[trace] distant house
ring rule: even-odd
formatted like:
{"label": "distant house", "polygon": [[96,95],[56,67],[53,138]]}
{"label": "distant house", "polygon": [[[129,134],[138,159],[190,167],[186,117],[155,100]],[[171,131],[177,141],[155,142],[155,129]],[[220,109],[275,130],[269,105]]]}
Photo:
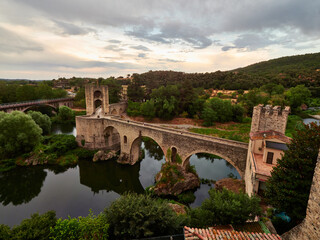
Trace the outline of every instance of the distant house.
{"label": "distant house", "polygon": [[248,152],[245,175],[246,181],[246,191],[249,195],[256,194],[265,189],[265,183],[271,175],[271,171],[277,164],[278,159],[281,159],[282,155],[288,149],[287,144],[289,144],[292,139],[284,135],[285,132],[287,120],[290,109],[288,106],[283,110],[279,107],[264,106],[260,105],[254,108]]}

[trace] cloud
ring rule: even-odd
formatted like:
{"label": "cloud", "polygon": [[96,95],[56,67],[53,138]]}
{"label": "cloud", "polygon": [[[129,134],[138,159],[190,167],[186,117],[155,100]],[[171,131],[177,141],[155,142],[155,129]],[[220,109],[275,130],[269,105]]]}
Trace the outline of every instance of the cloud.
{"label": "cloud", "polygon": [[142,45],[137,45],[129,47],[136,50],[148,51],[152,51],[150,49]]}
{"label": "cloud", "polygon": [[38,43],[20,35],[1,27],[0,28],[0,52],[11,53],[11,52],[16,53],[22,53],[28,51],[41,51],[43,50],[42,46]]}
{"label": "cloud", "polygon": [[107,41],[114,44],[118,44],[122,42],[119,40],[112,39],[112,40]]}
{"label": "cloud", "polygon": [[62,34],[69,35],[83,35],[87,34],[91,32],[95,32],[95,30],[91,28],[80,27],[74,24],[61,21],[55,20],[52,21],[62,30]]}
{"label": "cloud", "polygon": [[256,34],[242,34],[244,35],[240,35],[236,40],[235,38],[234,43],[233,41],[234,46],[226,46],[222,47],[222,50],[225,51],[236,48],[237,49],[243,49],[249,51],[254,51],[258,49],[263,48],[270,45],[280,43],[278,40],[278,42],[270,39],[269,36]]}
{"label": "cloud", "polygon": [[120,47],[117,45],[109,45],[104,48],[107,50],[112,50],[110,51],[120,52],[125,50],[125,49]]}
{"label": "cloud", "polygon": [[146,54],[144,53],[139,53],[138,56],[140,58],[145,58],[146,56]]}

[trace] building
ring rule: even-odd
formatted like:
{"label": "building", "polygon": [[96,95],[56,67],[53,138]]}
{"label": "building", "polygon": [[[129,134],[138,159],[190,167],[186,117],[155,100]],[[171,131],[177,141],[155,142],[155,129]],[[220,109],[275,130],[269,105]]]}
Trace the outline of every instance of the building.
{"label": "building", "polygon": [[288,107],[282,110],[279,106],[273,107],[269,105],[265,106],[259,105],[254,107],[248,151],[245,176],[246,184],[246,191],[249,195],[256,194],[265,189],[265,183],[271,175],[272,168],[277,165],[277,160],[280,159],[285,150],[287,150],[287,144],[291,142],[291,138],[285,136],[285,131],[290,108]]}

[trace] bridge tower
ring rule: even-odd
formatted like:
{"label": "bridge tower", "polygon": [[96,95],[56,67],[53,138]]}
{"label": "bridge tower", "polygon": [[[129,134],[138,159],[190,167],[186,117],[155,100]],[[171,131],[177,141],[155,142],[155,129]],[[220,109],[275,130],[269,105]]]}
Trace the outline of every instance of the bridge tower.
{"label": "bridge tower", "polygon": [[95,113],[96,109],[101,106],[103,115],[107,115],[109,111],[109,99],[108,86],[92,85],[86,85],[85,88],[86,105],[86,109],[87,115],[91,115]]}

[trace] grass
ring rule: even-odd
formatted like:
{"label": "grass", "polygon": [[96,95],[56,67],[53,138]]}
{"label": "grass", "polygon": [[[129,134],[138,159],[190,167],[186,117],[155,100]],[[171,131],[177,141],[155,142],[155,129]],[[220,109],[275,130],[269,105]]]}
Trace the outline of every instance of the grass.
{"label": "grass", "polygon": [[216,137],[239,141],[242,142],[249,142],[249,136],[251,125],[251,123],[236,123],[234,124],[230,124],[207,128],[193,128],[189,130],[192,132],[207,135],[213,136]]}
{"label": "grass", "polygon": [[[189,131],[200,134],[208,135],[216,137],[239,141],[242,142],[249,142],[249,135],[251,126],[251,122],[247,123],[239,123],[220,125],[214,127],[206,128],[195,128],[189,129]],[[303,120],[300,116],[294,115],[289,115],[288,118],[287,126],[286,128],[285,135],[292,138],[294,132],[302,126]]]}

